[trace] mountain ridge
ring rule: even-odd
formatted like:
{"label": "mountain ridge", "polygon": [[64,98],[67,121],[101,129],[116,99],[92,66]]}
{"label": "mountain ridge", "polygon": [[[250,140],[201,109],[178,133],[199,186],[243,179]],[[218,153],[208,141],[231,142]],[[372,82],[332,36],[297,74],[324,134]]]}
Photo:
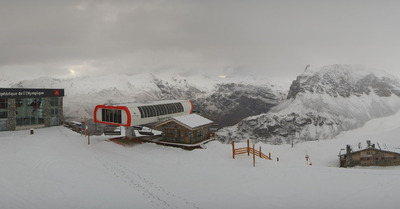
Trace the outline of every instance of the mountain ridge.
{"label": "mountain ridge", "polygon": [[308,69],[302,74],[298,76],[291,86],[285,101],[272,108],[268,113],[250,117],[243,120],[233,127],[227,127],[220,131],[219,140],[227,142],[234,140],[240,141],[249,138],[254,138],[260,141],[279,144],[282,143],[291,143],[292,137],[297,142],[310,140],[329,139],[344,131],[360,127],[370,119],[392,115],[400,109],[400,93],[399,95],[400,84],[399,79],[385,75],[381,76],[376,75],[367,71],[362,71],[359,66],[345,65],[333,65],[322,67],[313,72]]}
{"label": "mountain ridge", "polygon": [[94,107],[98,104],[118,104],[148,101],[182,99],[189,99],[193,101],[196,111],[217,123],[221,129],[217,135],[221,142],[240,141],[248,138],[273,144],[290,143],[292,138],[297,142],[313,140],[329,139],[344,131],[360,127],[371,119],[392,115],[400,109],[400,80],[390,75],[372,73],[361,66],[347,65],[330,65],[321,67],[307,67],[305,71],[295,79],[290,87],[286,89],[278,84],[263,80],[256,80],[251,76],[242,79],[239,75],[228,76],[227,79],[197,75],[185,76],[167,73],[146,73],[135,75],[96,76],[59,79],[46,77],[12,83],[6,80],[0,80],[2,86],[21,88],[64,88],[66,93],[64,100],[64,113],[67,119],[78,119],[85,116],[92,117]]}
{"label": "mountain ridge", "polygon": [[[249,116],[268,112],[270,108],[278,104],[286,95],[286,91],[282,90],[283,88],[276,84],[270,84],[269,81],[260,80],[256,80],[250,76],[239,82],[238,76],[232,76],[232,78],[211,78],[206,76],[194,75],[185,77],[177,74],[159,73],[146,73],[135,75],[125,75],[103,76],[82,77],[63,79],[44,77],[38,79],[26,80],[14,83],[10,87],[21,88],[65,88],[64,107],[64,114],[67,119],[81,118],[85,116],[91,118],[96,104],[118,104],[149,101],[183,99],[191,99],[195,105],[195,111],[199,112],[203,115],[215,121],[220,127],[225,126],[232,125]],[[248,108],[242,108],[245,104]]]}

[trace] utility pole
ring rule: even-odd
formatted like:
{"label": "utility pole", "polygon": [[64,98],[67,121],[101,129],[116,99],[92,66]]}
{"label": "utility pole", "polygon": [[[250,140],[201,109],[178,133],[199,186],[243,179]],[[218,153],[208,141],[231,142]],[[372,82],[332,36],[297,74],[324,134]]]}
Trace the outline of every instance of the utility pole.
{"label": "utility pole", "polygon": [[294,136],[293,131],[293,127],[291,130],[291,145],[293,149],[294,144],[293,143],[293,137],[294,139],[293,134]]}
{"label": "utility pole", "polygon": [[291,135],[292,140],[291,138],[292,145],[291,143],[293,149],[294,145],[294,141],[293,143],[294,139],[294,136],[296,132],[296,116],[294,112],[293,115],[293,119],[290,132],[291,134]]}
{"label": "utility pole", "polygon": [[85,138],[87,135],[87,128],[86,123],[87,125],[86,119],[86,115],[84,118],[84,126]]}

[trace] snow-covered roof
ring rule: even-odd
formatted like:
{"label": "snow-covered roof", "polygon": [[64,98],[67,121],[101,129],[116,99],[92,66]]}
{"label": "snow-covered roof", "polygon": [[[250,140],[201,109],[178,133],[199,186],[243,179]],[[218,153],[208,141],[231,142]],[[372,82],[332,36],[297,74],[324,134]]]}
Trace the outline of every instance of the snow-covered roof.
{"label": "snow-covered roof", "polygon": [[171,118],[193,129],[194,128],[199,127],[205,125],[211,124],[214,122],[197,114],[188,114],[190,115],[179,116]]}
{"label": "snow-covered roof", "polygon": [[[385,144],[380,144],[376,142],[372,142],[371,140],[371,145],[375,144],[375,149],[376,149],[389,152],[398,153],[400,154],[400,147],[398,146],[391,145]],[[366,142],[364,141],[365,142],[360,142],[357,144],[350,144],[351,148],[352,148],[352,152],[356,152],[364,150],[369,148]]]}

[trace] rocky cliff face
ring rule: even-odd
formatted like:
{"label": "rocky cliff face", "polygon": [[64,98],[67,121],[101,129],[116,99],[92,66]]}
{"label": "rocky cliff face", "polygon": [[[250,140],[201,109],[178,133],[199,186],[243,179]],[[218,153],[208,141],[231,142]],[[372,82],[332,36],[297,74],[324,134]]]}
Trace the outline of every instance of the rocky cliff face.
{"label": "rocky cliff face", "polygon": [[340,65],[332,65],[323,67],[314,71],[307,70],[294,81],[291,86],[286,100],[272,109],[269,113],[264,114],[247,118],[238,123],[237,125],[221,130],[219,136],[221,141],[242,140],[248,138],[253,138],[259,141],[271,143],[289,143],[292,139],[296,142],[312,140],[327,139],[331,138],[343,131],[360,127],[367,121],[373,118],[388,116],[397,112],[400,108],[400,83],[398,79],[388,75],[379,76],[364,70],[360,66]]}
{"label": "rocky cliff face", "polygon": [[217,84],[215,90],[207,95],[194,100],[197,109],[202,112],[202,115],[218,122],[219,126],[222,127],[233,125],[245,118],[254,115],[258,115],[269,111],[273,107],[280,103],[285,94],[283,92],[275,91],[270,87],[262,85],[241,84],[231,83],[226,83],[224,84]]}
{"label": "rocky cliff face", "polygon": [[363,67],[347,65],[334,65],[330,66],[323,66],[319,72],[306,72],[302,75],[298,76],[291,86],[288,94],[287,99],[295,99],[297,95],[307,93],[326,94],[332,97],[343,97],[347,98],[353,95],[357,96],[366,95],[370,95],[371,92],[381,97],[388,97],[394,94],[400,97],[399,80],[390,76],[390,75],[380,77],[369,72],[362,70]]}
{"label": "rocky cliff face", "polygon": [[257,84],[259,85],[239,83],[216,83],[210,91],[202,90],[185,79],[179,80],[173,79],[174,82],[168,82],[155,77],[153,81],[157,88],[154,92],[157,100],[186,99],[191,99],[194,104],[194,111],[214,121],[220,127],[230,126],[236,124],[243,119],[250,116],[257,115],[267,112],[282,101],[285,96],[285,93],[275,89],[270,84]]}

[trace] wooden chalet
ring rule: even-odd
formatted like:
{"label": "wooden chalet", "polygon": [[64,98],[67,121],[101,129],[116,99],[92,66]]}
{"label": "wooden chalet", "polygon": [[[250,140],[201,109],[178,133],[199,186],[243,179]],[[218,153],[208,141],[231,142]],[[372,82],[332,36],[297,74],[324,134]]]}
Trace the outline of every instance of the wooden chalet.
{"label": "wooden chalet", "polygon": [[196,114],[190,114],[188,115],[174,117],[168,120],[155,125],[155,129],[162,131],[163,142],[164,141],[183,144],[193,144],[201,142],[206,141],[211,138],[215,137],[215,133],[209,131],[210,127],[214,122]]}
{"label": "wooden chalet", "polygon": [[360,143],[355,146],[347,145],[346,149],[344,154],[339,153],[340,163],[340,167],[366,166],[389,166],[400,165],[400,147],[395,147],[386,145],[372,144],[368,139],[366,147]]}

